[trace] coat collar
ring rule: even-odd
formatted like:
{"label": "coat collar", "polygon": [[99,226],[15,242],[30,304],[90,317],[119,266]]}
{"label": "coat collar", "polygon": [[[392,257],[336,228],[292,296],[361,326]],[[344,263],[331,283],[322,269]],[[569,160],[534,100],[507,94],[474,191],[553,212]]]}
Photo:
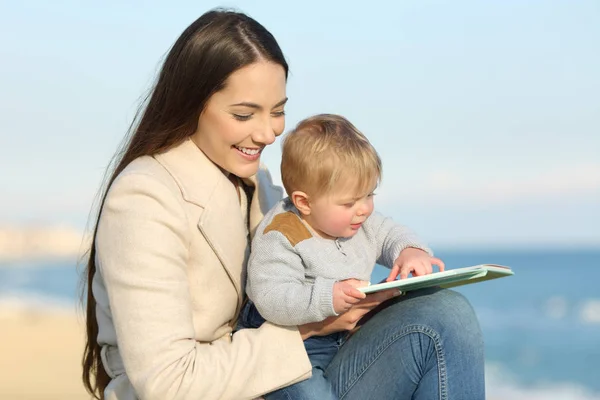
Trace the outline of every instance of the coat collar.
{"label": "coat collar", "polygon": [[184,200],[204,208],[209,204],[216,191],[229,182],[224,173],[211,161],[206,156],[195,144],[190,138],[179,145],[170,149],[163,153],[153,156],[169,172],[180,188]]}
{"label": "coat collar", "polygon": [[[245,279],[245,268],[248,256],[248,246],[245,227],[236,190],[224,172],[201,151],[192,140],[188,140],[162,154],[155,155],[155,159],[169,172],[180,188],[184,200],[203,208],[197,225],[200,230],[228,273],[237,291],[240,302],[243,296],[243,283]],[[271,178],[267,170],[262,165],[257,174],[243,181],[247,184],[255,188],[251,202],[249,218],[251,236],[265,214],[282,196],[282,190],[271,183]]]}

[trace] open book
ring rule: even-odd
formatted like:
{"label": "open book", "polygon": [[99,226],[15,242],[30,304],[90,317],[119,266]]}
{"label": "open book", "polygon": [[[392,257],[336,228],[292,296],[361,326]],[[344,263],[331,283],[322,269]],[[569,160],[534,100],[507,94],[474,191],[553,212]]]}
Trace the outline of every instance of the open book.
{"label": "open book", "polygon": [[491,264],[483,264],[474,266],[454,269],[438,272],[427,275],[369,285],[358,289],[365,293],[371,293],[392,288],[397,288],[404,292],[435,286],[447,288],[469,284],[513,275],[514,273],[509,267]]}

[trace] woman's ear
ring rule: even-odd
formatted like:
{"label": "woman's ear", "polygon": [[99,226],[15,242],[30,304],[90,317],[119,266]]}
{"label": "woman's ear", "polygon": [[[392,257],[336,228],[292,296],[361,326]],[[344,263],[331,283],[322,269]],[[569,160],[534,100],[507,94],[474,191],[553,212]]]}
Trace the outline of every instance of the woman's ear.
{"label": "woman's ear", "polygon": [[306,193],[299,191],[294,191],[290,197],[295,207],[299,210],[301,214],[305,216],[310,215],[311,211],[308,195]]}

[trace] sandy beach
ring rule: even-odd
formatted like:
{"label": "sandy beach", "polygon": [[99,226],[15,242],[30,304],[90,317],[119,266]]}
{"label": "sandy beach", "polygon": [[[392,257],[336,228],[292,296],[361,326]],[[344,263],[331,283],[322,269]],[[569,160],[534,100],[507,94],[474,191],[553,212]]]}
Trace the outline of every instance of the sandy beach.
{"label": "sandy beach", "polygon": [[[0,304],[0,400],[67,400],[92,399],[82,387],[80,361],[84,342],[82,318],[74,312],[50,308],[7,305]],[[566,385],[556,385],[548,387],[535,387],[527,389],[515,386],[498,378],[497,374],[491,373],[487,378],[494,377],[488,384],[487,400],[563,399],[600,400],[600,398],[580,388]]]}
{"label": "sandy beach", "polygon": [[80,377],[81,373],[80,362],[84,341],[82,319],[74,312],[59,310],[43,310],[32,308],[14,307],[0,305],[0,399],[23,400],[54,400],[89,399],[90,397],[83,388]]}

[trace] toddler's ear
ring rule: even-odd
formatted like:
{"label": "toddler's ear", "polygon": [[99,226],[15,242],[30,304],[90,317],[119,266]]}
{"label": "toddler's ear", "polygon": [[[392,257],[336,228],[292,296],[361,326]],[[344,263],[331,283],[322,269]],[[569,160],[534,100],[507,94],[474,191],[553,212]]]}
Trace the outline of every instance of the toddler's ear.
{"label": "toddler's ear", "polygon": [[306,193],[299,191],[295,191],[290,196],[291,200],[297,209],[304,215],[310,215],[311,211],[308,195]]}

